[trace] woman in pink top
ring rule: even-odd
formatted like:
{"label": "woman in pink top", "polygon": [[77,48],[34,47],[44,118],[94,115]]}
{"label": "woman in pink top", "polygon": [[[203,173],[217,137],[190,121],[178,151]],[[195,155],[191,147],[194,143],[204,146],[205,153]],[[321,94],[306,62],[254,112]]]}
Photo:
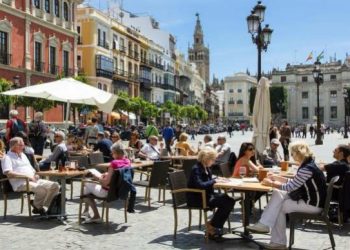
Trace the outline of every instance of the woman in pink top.
{"label": "woman in pink top", "polygon": [[253,174],[258,172],[259,168],[263,168],[260,164],[256,164],[255,161],[255,149],[253,144],[251,143],[245,142],[247,143],[242,143],[240,150],[238,159],[234,167],[233,176],[234,177],[240,177],[240,167],[245,167],[246,169],[246,176],[252,176]]}
{"label": "woman in pink top", "polygon": [[[109,184],[112,176],[115,169],[119,169],[125,167],[131,167],[131,162],[125,155],[123,148],[119,144],[115,144],[111,149],[114,160],[112,160],[107,172],[102,174],[98,179],[100,184],[92,183],[86,183],[84,186],[84,195],[91,194],[100,197],[106,197],[108,193]],[[102,221],[96,206],[95,200],[90,198],[85,198],[85,203],[86,203],[84,211],[83,216],[87,217],[84,223],[99,223]],[[92,218],[90,218],[89,207],[93,208],[92,209],[94,214]]]}

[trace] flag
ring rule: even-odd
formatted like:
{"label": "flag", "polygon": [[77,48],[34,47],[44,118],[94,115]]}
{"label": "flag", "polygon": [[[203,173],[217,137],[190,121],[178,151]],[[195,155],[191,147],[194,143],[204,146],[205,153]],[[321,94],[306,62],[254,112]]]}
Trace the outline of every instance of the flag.
{"label": "flag", "polygon": [[324,50],[317,56],[316,61],[319,61],[324,58]]}
{"label": "flag", "polygon": [[313,52],[311,51],[308,56],[306,60],[307,61],[314,59],[313,58]]}

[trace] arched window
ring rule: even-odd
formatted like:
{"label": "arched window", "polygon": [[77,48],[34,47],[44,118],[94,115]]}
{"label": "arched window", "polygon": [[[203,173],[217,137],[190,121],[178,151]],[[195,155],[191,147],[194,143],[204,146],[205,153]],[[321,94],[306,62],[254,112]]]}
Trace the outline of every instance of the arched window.
{"label": "arched window", "polygon": [[106,91],[107,91],[107,85],[105,83],[103,86],[103,90]]}
{"label": "arched window", "polygon": [[34,0],[34,6],[38,9],[40,9],[40,0]]}
{"label": "arched window", "polygon": [[102,89],[102,84],[100,83],[98,83],[98,89]]}
{"label": "arched window", "polygon": [[59,2],[59,0],[55,0],[54,5],[54,12],[56,17],[60,17]]}
{"label": "arched window", "polygon": [[68,21],[68,5],[65,1],[63,7],[63,14],[65,21]]}

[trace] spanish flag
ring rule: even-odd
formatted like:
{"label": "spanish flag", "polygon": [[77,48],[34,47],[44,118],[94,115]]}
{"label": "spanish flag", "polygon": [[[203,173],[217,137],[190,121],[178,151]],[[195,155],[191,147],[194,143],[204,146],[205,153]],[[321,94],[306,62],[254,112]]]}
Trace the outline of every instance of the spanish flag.
{"label": "spanish flag", "polygon": [[306,62],[313,59],[313,52],[311,51],[308,56],[306,60]]}
{"label": "spanish flag", "polygon": [[317,56],[316,61],[319,61],[324,58],[324,50]]}

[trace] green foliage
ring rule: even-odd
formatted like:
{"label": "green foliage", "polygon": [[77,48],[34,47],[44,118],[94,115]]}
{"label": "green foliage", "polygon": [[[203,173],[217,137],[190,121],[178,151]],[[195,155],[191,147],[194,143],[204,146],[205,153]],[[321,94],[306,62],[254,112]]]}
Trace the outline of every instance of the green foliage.
{"label": "green foliage", "polygon": [[[274,86],[270,87],[270,94],[271,112],[272,114],[276,114],[281,113],[284,115],[286,114],[287,106],[287,90],[282,86]],[[249,97],[249,102],[250,112],[252,115],[253,111],[254,104],[257,88],[258,87],[252,87],[250,90]]]}
{"label": "green foliage", "polygon": [[[3,92],[7,91],[11,89],[12,83],[3,78],[0,78],[0,93]],[[0,95],[0,105],[2,105],[6,106],[10,104],[13,98],[14,97],[4,95]]]}

